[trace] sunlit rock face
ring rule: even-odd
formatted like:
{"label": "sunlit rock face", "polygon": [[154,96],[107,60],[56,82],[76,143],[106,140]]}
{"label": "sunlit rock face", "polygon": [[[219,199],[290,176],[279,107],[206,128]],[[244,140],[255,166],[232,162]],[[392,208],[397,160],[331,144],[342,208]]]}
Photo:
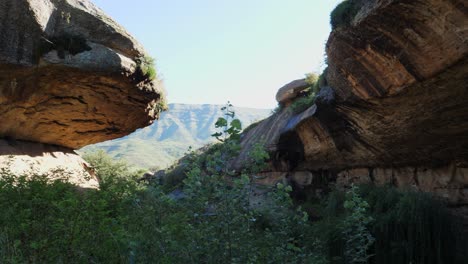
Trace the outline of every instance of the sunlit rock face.
{"label": "sunlit rock face", "polygon": [[20,141],[6,140],[0,140],[0,173],[2,177],[10,175],[23,176],[27,179],[35,177],[46,177],[49,181],[58,180],[65,181],[79,186],[82,188],[90,188],[95,189],[99,187],[99,182],[89,164],[73,151],[62,147],[54,146],[38,143]]}
{"label": "sunlit rock face", "polygon": [[0,137],[5,137],[64,146],[75,149],[90,144],[121,137],[150,124],[158,115],[164,100],[163,89],[160,81],[143,78],[137,69],[136,59],[145,56],[143,48],[125,30],[87,0],[0,0],[0,114],[1,118]]}
{"label": "sunlit rock face", "polygon": [[327,43],[328,68],[326,77],[329,87],[323,87],[319,93],[315,105],[295,116],[287,109],[260,124],[244,136],[243,143],[246,147],[236,164],[240,166],[253,143],[263,135],[273,156],[269,172],[285,172],[284,176],[294,182],[294,172],[310,171],[313,175],[313,180],[301,176],[299,181],[313,184],[324,178],[344,186],[350,184],[354,178],[381,183],[389,181],[397,186],[411,186],[421,190],[433,192],[456,204],[468,204],[466,197],[468,181],[465,175],[468,167],[468,68],[467,59],[468,49],[467,10],[463,1],[414,1],[379,0],[366,2],[348,26],[339,27],[332,32]]}
{"label": "sunlit rock face", "polygon": [[[46,159],[36,161],[47,168],[46,163],[61,160],[63,166],[74,162],[67,162],[71,156],[70,149],[76,149],[86,145],[125,136],[139,128],[149,125],[158,117],[165,104],[162,84],[155,78],[150,78],[143,74],[139,63],[145,55],[145,51],[132,36],[88,0],[0,0],[0,137],[18,141],[36,142],[68,148],[61,155],[55,154],[61,150],[48,151],[61,159],[50,159],[48,153],[44,156],[31,154],[31,159]],[[1,162],[5,163],[5,157],[11,155],[28,156],[27,148],[22,147],[20,153],[10,146],[2,145],[0,152]]]}

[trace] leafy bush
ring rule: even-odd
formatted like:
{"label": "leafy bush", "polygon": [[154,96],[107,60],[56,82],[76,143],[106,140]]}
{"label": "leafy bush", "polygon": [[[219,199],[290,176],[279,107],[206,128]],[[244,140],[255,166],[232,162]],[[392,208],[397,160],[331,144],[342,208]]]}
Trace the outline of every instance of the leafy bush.
{"label": "leafy bush", "polygon": [[344,221],[343,222],[343,232],[345,240],[345,247],[344,256],[346,260],[346,263],[367,263],[370,256],[368,253],[369,249],[374,242],[374,239],[367,228],[374,219],[370,216],[369,216],[367,211],[369,207],[369,204],[359,196],[358,191],[356,186],[353,186],[346,194],[346,199],[343,205],[349,212]]}
{"label": "leafy bush", "polygon": [[360,7],[356,0],[344,0],[344,1],[337,5],[330,15],[330,23],[332,27],[332,29],[336,29],[336,28],[345,26],[349,26],[359,10]]}
{"label": "leafy bush", "polygon": [[304,97],[301,97],[295,100],[290,106],[294,114],[298,114],[303,112],[308,108],[312,106],[315,100],[315,94],[313,93],[309,95]]}
{"label": "leafy bush", "polygon": [[99,263],[108,262],[120,263],[124,262],[126,257],[124,253],[126,234],[122,217],[125,213],[127,204],[131,199],[130,190],[127,185],[125,194],[104,189],[100,191],[92,190],[82,193],[74,186],[58,180],[50,182],[47,175],[34,174],[30,175],[14,176],[9,170],[1,170],[0,175],[0,241],[0,262],[5,263],[82,263],[95,262]]}

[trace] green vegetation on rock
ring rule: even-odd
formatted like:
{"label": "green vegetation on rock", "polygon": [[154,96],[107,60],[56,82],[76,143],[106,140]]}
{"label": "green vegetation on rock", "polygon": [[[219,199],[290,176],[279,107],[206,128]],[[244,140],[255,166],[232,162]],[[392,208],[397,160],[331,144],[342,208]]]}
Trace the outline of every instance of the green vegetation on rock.
{"label": "green vegetation on rock", "polygon": [[137,71],[140,74],[146,79],[151,81],[157,78],[157,74],[155,66],[155,59],[149,56],[142,56],[135,59],[136,63]]}
{"label": "green vegetation on rock", "polygon": [[306,82],[311,86],[305,92],[304,96],[295,99],[295,101],[289,106],[294,114],[298,114],[303,112],[314,104],[316,99],[317,95],[322,87],[326,86],[326,77],[327,69],[326,67],[320,75],[314,73],[310,73],[306,74]]}

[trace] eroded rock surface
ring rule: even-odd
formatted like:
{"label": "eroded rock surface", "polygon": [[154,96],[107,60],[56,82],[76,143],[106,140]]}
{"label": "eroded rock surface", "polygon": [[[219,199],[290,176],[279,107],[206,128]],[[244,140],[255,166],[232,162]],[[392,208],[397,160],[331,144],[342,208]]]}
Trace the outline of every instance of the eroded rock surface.
{"label": "eroded rock surface", "polygon": [[[468,181],[465,177],[468,157],[468,50],[467,9],[464,1],[445,1],[439,0],[417,1],[376,0],[366,1],[350,25],[338,28],[332,32],[327,44],[327,52],[329,65],[326,77],[329,87],[320,92],[315,105],[298,115],[292,115],[287,109],[260,124],[245,135],[242,143],[245,148],[236,164],[241,164],[250,147],[263,135],[273,157],[270,168],[264,173],[287,178],[297,183],[315,183],[314,179],[325,178],[329,181],[345,184],[354,176],[378,183],[390,181],[397,186],[415,185],[417,189],[433,192],[456,204],[468,205],[466,196]],[[312,179],[304,176],[307,171],[315,175]],[[296,171],[302,173],[298,180],[294,180]]]}
{"label": "eroded rock surface", "polygon": [[50,180],[63,180],[79,186],[82,188],[99,188],[98,180],[89,164],[72,150],[62,147],[54,146],[38,143],[10,140],[0,140],[0,170],[3,176],[10,174],[18,176],[22,175],[29,179],[35,175],[45,175]]}
{"label": "eroded rock surface", "polygon": [[162,84],[156,80],[151,80],[142,74],[138,67],[136,60],[145,56],[145,52],[139,43],[121,27],[88,0],[0,0],[0,136],[23,140],[59,145],[75,149],[91,144],[124,136],[140,128],[151,124],[165,106]]}

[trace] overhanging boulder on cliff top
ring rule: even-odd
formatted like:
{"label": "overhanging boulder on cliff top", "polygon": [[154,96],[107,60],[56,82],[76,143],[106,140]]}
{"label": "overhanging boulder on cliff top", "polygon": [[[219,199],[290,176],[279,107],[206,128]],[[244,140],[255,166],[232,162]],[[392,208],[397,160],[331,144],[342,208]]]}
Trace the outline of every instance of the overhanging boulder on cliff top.
{"label": "overhanging boulder on cliff top", "polygon": [[291,82],[285,85],[279,89],[276,95],[276,99],[278,103],[280,103],[284,104],[298,97],[299,93],[303,91],[311,86],[309,83],[307,83],[306,79],[299,79]]}
{"label": "overhanging boulder on cliff top", "polygon": [[143,73],[141,63],[145,63],[145,52],[141,45],[121,27],[88,0],[0,0],[0,136],[17,139],[58,145],[75,149],[90,144],[125,136],[137,129],[151,124],[165,106],[163,86],[157,79],[153,79]]}

